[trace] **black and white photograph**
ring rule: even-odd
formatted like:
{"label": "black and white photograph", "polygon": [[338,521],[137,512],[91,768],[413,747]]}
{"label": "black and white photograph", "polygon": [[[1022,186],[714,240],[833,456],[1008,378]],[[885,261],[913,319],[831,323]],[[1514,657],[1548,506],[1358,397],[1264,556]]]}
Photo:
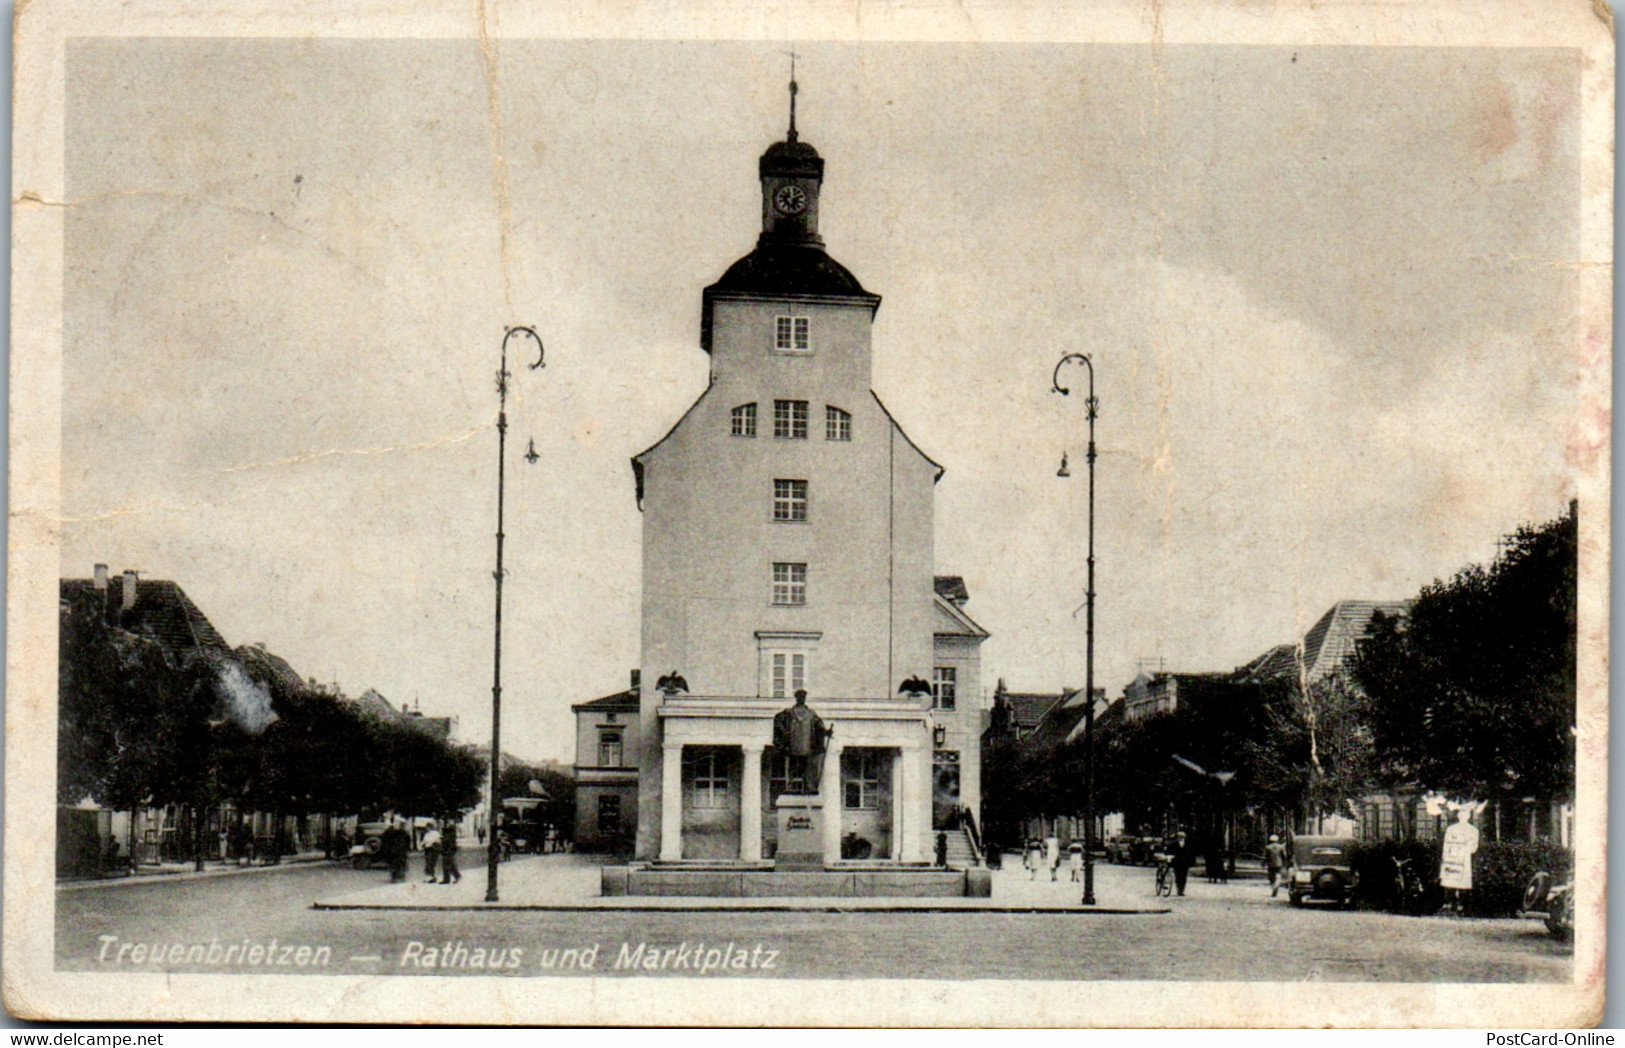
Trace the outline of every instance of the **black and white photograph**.
{"label": "black and white photograph", "polygon": [[49,1020],[955,1026],[1577,1026],[1601,1019],[1604,942],[1613,146],[1613,31],[1586,2],[1427,4],[1411,19],[1371,4],[996,6],[677,5],[609,14],[566,3],[347,13],[290,0],[213,13],[43,0],[18,16],[4,959],[7,1010]]}

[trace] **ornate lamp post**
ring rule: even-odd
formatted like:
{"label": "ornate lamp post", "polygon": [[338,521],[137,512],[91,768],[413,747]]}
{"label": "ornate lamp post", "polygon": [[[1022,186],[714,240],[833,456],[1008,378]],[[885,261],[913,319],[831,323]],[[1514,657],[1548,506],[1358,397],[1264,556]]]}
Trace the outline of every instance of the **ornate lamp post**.
{"label": "ornate lamp post", "polygon": [[[504,532],[506,399],[511,376],[506,364],[509,341],[515,338],[527,338],[535,343],[538,357],[528,368],[534,370],[544,366],[545,350],[541,340],[533,328],[521,326],[507,329],[501,344],[501,366],[496,376],[499,395],[499,413],[497,425],[499,440],[499,464],[498,475],[495,579],[494,679],[492,694],[492,723],[489,796],[488,880],[485,902],[499,902],[498,870],[501,854],[499,835],[500,803],[499,791],[501,750],[500,745],[501,708],[502,604]],[[525,457],[533,465],[538,457],[532,439]]]}
{"label": "ornate lamp post", "polygon": [[[1095,441],[1095,423],[1098,412],[1098,400],[1094,392],[1094,373],[1090,356],[1071,352],[1060,359],[1052,376],[1052,391],[1068,396],[1070,389],[1059,384],[1059,374],[1067,363],[1081,363],[1088,371],[1088,395],[1084,402],[1089,429],[1086,457],[1088,476],[1088,513],[1086,615],[1085,808],[1084,877],[1083,905],[1095,905],[1093,866],[1093,842],[1095,817],[1093,764],[1094,754],[1094,643],[1095,583],[1094,531],[1096,446]],[[1068,477],[1064,453],[1059,476]]]}

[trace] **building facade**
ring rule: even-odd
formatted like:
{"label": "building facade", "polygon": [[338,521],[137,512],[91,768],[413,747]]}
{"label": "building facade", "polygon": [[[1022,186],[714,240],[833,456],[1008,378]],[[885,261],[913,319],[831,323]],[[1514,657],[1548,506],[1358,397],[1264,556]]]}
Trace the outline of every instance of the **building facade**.
{"label": "building facade", "polygon": [[600,851],[630,850],[636,836],[640,730],[639,670],[632,670],[630,689],[571,706],[576,718],[575,805],[574,841],[579,848]]}
{"label": "building facade", "polygon": [[[977,779],[980,692],[978,659],[966,654],[987,635],[935,589],[933,573],[933,488],[944,470],[913,444],[871,389],[871,324],[881,301],[826,252],[817,226],[825,160],[795,133],[793,110],[790,131],[761,157],[762,228],[756,247],[703,292],[700,342],[711,359],[709,386],[667,435],[633,460],[644,547],[636,857],[648,860],[764,861],[776,855],[786,794],[797,800],[827,863],[843,856],[923,862],[930,856],[935,784],[949,780],[948,745],[958,746],[960,804]],[[773,717],[792,704],[799,689],[832,732],[822,762],[803,763],[773,749]],[[904,693],[901,684],[936,679],[938,691]],[[953,707],[933,709],[950,677]]]}

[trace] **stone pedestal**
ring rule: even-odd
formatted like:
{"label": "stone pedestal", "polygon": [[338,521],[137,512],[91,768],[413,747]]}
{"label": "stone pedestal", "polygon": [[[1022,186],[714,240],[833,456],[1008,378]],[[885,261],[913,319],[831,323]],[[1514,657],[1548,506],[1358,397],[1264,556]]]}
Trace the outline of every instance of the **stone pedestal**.
{"label": "stone pedestal", "polygon": [[781,794],[775,803],[778,842],[774,865],[781,869],[791,869],[799,867],[820,868],[824,865],[824,821],[823,800],[817,795]]}

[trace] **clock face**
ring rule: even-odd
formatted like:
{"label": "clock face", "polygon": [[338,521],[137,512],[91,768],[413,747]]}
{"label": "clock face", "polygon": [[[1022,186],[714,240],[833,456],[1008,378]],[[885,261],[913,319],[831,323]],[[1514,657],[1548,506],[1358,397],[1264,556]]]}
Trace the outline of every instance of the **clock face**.
{"label": "clock face", "polygon": [[789,216],[797,215],[806,210],[808,200],[806,192],[799,185],[787,184],[780,187],[773,196],[774,207],[782,214]]}

